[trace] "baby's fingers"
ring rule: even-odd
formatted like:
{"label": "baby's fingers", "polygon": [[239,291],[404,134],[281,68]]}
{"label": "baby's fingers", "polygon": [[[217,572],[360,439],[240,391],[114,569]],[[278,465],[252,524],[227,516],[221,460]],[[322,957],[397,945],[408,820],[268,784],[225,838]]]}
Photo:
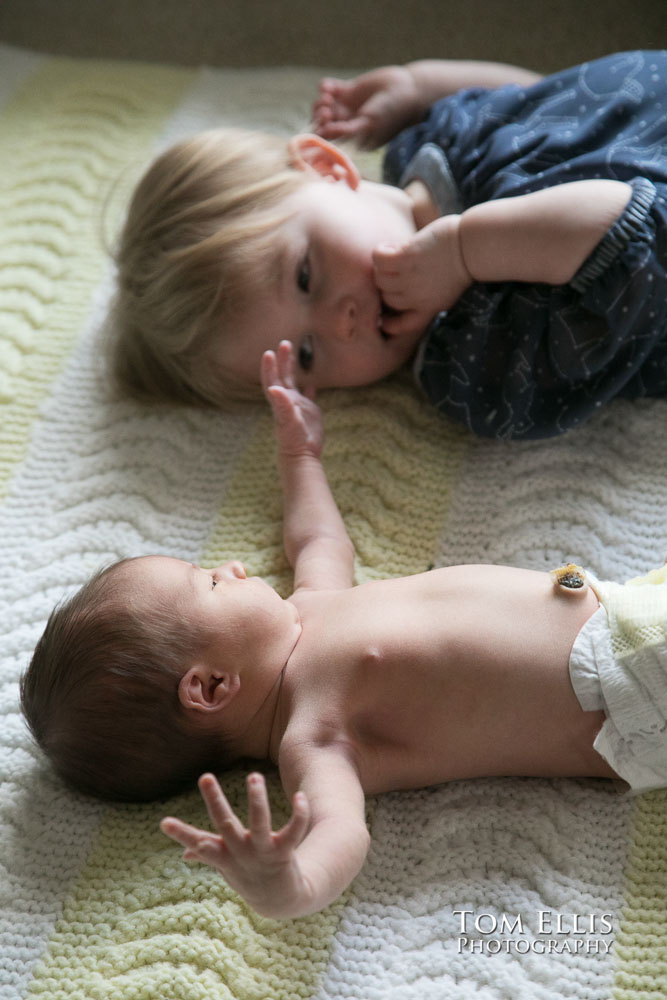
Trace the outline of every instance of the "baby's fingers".
{"label": "baby's fingers", "polygon": [[272,385],[279,385],[290,389],[295,388],[294,371],[294,356],[291,342],[283,339],[278,346],[277,351],[267,350],[262,356],[260,374],[262,384],[265,394]]}
{"label": "baby's fingers", "polygon": [[352,139],[365,137],[368,125],[368,122],[365,116],[360,116],[347,120],[339,119],[327,121],[322,119],[317,122],[317,128],[318,132],[323,138],[331,140],[338,139]]}
{"label": "baby's fingers", "polygon": [[431,317],[416,309],[407,309],[392,315],[385,315],[382,322],[383,328],[388,335],[395,336],[410,335],[423,332],[427,327]]}
{"label": "baby's fingers", "polygon": [[257,846],[266,848],[271,846],[271,815],[265,781],[262,775],[257,773],[251,773],[247,779],[248,801],[248,824],[251,835]]}
{"label": "baby's fingers", "polygon": [[372,256],[376,282],[381,290],[392,290],[411,282],[413,270],[411,260],[406,248],[402,247],[395,247],[383,244],[374,249]]}
{"label": "baby's fingers", "polygon": [[412,256],[410,244],[401,246],[383,243],[374,248],[372,254],[373,262],[376,272],[388,275],[395,275],[404,274],[407,268],[412,266]]}
{"label": "baby's fingers", "polygon": [[294,353],[292,343],[288,340],[282,340],[279,344],[276,356],[278,375],[280,382],[285,388],[292,389],[296,388],[294,373]]}
{"label": "baby's fingers", "polygon": [[205,774],[199,780],[199,788],[205,803],[210,820],[216,829],[223,837],[228,844],[243,841],[245,834],[245,828],[234,812],[215,777],[211,774]]}
{"label": "baby's fingers", "polygon": [[295,420],[299,423],[303,423],[288,390],[281,386],[277,385],[271,385],[267,391],[267,397],[271,406],[276,424],[280,431],[290,424],[291,421]]}
{"label": "baby's fingers", "polygon": [[321,95],[329,94],[334,95],[349,82],[341,78],[329,77],[324,77],[320,79],[318,87]]}
{"label": "baby's fingers", "polygon": [[187,824],[173,817],[165,817],[160,824],[161,831],[184,848],[184,860],[197,860],[215,866],[219,864],[222,856],[225,852],[225,844],[221,837]]}
{"label": "baby's fingers", "polygon": [[276,355],[274,351],[268,350],[263,353],[261,361],[260,375],[261,384],[265,394],[268,398],[268,389],[278,382],[278,373]]}
{"label": "baby's fingers", "polygon": [[175,817],[167,816],[160,823],[160,828],[164,834],[183,846],[185,848],[189,848],[193,847],[204,831],[185,823]]}
{"label": "baby's fingers", "polygon": [[300,844],[308,830],[310,819],[310,807],[306,796],[303,792],[299,792],[294,795],[292,804],[293,810],[290,820],[274,836],[274,842],[283,849],[293,850]]}

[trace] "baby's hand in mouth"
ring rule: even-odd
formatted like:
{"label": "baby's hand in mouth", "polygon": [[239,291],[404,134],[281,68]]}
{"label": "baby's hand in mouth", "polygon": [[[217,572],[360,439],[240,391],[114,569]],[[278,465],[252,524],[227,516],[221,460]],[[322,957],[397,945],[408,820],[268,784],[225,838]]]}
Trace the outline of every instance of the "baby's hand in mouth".
{"label": "baby's hand in mouth", "polygon": [[380,312],[378,316],[378,331],[384,342],[400,340],[404,341],[408,338],[413,340],[425,331],[427,324],[426,319],[414,310],[400,310],[388,305],[382,300]]}
{"label": "baby's hand in mouth", "polygon": [[401,314],[399,311],[386,304],[382,298],[381,300],[381,309],[378,318],[378,329],[381,335],[384,340],[389,340],[391,336],[391,332],[386,329],[385,321],[397,316]]}

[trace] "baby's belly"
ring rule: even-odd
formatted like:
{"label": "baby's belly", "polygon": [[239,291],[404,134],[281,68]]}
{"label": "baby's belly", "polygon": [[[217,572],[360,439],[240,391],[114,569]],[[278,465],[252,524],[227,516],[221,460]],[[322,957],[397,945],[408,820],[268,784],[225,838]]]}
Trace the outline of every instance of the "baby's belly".
{"label": "baby's belly", "polygon": [[420,706],[404,701],[399,712],[383,711],[382,705],[376,705],[374,710],[357,718],[352,740],[355,747],[363,786],[369,794],[402,788],[421,787],[471,775],[474,756],[468,744],[472,742],[471,738],[461,739],[460,726],[456,724],[451,714],[452,700],[441,694],[438,700],[431,699],[428,706]]}
{"label": "baby's belly", "polygon": [[472,716],[457,713],[452,706],[441,705],[438,719],[431,711],[425,712],[420,727],[395,726],[393,732],[369,726],[358,730],[354,740],[362,785],[368,794],[408,788],[422,787],[458,779],[492,776],[537,776],[546,777],[591,776],[610,777],[614,774],[592,746],[604,719],[603,712],[585,712],[568,704],[565,708],[557,705],[550,714],[535,715],[504,711],[501,706],[489,716],[482,712]]}

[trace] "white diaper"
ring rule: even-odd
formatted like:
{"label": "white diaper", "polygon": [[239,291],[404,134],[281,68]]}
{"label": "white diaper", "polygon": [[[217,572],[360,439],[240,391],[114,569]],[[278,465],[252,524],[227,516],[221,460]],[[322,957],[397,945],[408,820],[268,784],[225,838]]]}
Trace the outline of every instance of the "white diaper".
{"label": "white diaper", "polygon": [[635,579],[624,585],[602,583],[588,578],[602,605],[582,628],[575,641],[570,658],[570,677],[576,696],[585,711],[604,710],[606,718],[593,746],[620,777],[628,783],[634,794],[667,786],[667,582],[665,570],[661,568],[642,578]]}

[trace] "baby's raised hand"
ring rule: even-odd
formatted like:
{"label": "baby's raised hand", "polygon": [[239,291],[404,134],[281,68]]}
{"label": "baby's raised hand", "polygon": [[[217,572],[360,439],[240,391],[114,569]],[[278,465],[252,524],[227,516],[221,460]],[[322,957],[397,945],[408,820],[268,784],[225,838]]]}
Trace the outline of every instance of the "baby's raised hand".
{"label": "baby's raised hand", "polygon": [[268,351],[263,354],[261,369],[261,381],[266,396],[272,408],[280,452],[284,455],[312,454],[319,459],[323,446],[323,431],[321,411],[311,395],[302,394],[296,384],[294,355],[291,341],[281,341],[276,352]]}
{"label": "baby's raised hand", "polygon": [[383,328],[392,336],[423,331],[438,312],[451,308],[473,281],[462,257],[458,234],[459,216],[449,215],[441,217],[418,231],[408,243],[397,247],[382,244],[374,250],[373,255],[376,282],[384,301],[397,315],[383,315]]}
{"label": "baby's raised hand", "polygon": [[184,847],[184,859],[202,862],[216,869],[230,886],[264,916],[289,916],[291,911],[297,912],[308,899],[310,889],[299,868],[294,852],[308,831],[309,809],[305,795],[299,792],[294,796],[292,817],[278,832],[272,832],[270,807],[264,777],[255,772],[247,777],[248,805],[248,828],[244,827],[229,804],[216,778],[210,773],[200,777],[199,787],[216,834],[192,826],[172,817],[163,818],[161,830]]}
{"label": "baby's raised hand", "polygon": [[312,115],[314,132],[327,139],[354,139],[359,147],[365,149],[374,149],[383,144],[407,125],[419,118],[424,109],[412,75],[405,66],[386,66],[361,75],[351,80],[328,78],[322,79],[319,86],[319,96],[313,106]]}

